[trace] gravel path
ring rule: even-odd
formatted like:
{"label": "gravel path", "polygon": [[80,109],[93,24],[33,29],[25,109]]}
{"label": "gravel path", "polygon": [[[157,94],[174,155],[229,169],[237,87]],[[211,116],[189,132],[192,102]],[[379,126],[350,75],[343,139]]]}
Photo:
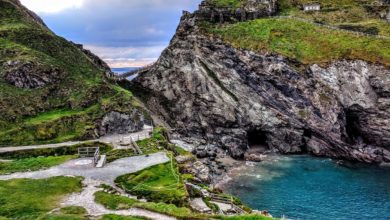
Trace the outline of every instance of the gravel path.
{"label": "gravel path", "polygon": [[90,179],[86,179],[82,182],[86,186],[81,193],[75,193],[64,199],[61,203],[61,207],[72,206],[79,206],[84,207],[87,211],[89,215],[94,216],[99,216],[107,214],[113,214],[127,216],[141,216],[146,217],[151,219],[162,220],[172,220],[176,219],[176,218],[161,214],[137,208],[133,208],[125,210],[111,210],[107,209],[102,205],[95,202],[94,199],[95,199],[94,194],[102,189],[98,188],[103,182]]}
{"label": "gravel path", "polygon": [[167,162],[171,159],[163,152],[159,152],[148,156],[138,156],[119,159],[113,162],[109,163],[103,168],[95,168],[91,159],[78,159],[72,160],[58,166],[53,167],[46,170],[35,171],[33,172],[16,173],[8,175],[4,175],[0,176],[0,180],[6,180],[20,178],[42,179],[51,177],[56,176],[81,176],[89,179],[106,182],[110,184],[114,184],[114,181],[118,176],[139,171],[148,167],[159,164]]}
{"label": "gravel path", "polygon": [[38,149],[53,148],[66,147],[75,145],[88,142],[97,142],[95,141],[111,144],[116,148],[120,148],[120,144],[122,140],[127,139],[131,137],[134,141],[141,140],[151,137],[149,133],[153,130],[153,127],[148,126],[144,126],[143,130],[138,132],[126,134],[110,135],[104,136],[98,139],[91,140],[85,141],[73,141],[53,144],[37,145],[23,146],[1,147],[0,148],[0,153],[6,152],[10,152],[23,150]]}

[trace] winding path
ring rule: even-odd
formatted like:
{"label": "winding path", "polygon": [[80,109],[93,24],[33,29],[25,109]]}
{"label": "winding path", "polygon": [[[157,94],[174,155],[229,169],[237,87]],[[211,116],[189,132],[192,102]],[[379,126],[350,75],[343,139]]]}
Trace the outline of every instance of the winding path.
{"label": "winding path", "polygon": [[[90,216],[99,216],[107,214],[111,214],[127,216],[141,216],[149,219],[162,220],[175,220],[176,218],[166,215],[138,208],[134,208],[123,210],[111,210],[107,209],[102,205],[95,202],[94,194],[100,190],[99,186],[103,183],[115,186],[114,180],[119,176],[139,171],[154,165],[168,162],[171,159],[163,152],[159,152],[154,154],[130,157],[119,159],[109,163],[104,168],[96,168],[93,163],[93,160],[88,158],[74,159],[57,166],[52,167],[48,169],[31,172],[23,172],[6,175],[0,175],[0,180],[6,180],[22,178],[39,179],[44,179],[57,176],[79,176],[84,177],[83,183],[85,186],[82,192],[72,194],[65,198],[61,203],[61,207],[72,206],[79,206],[84,207]],[[154,128],[145,126],[143,130],[139,132],[122,135],[113,135],[105,136],[95,140],[83,141],[76,141],[53,144],[25,146],[6,147],[0,148],[0,152],[11,152],[29,149],[37,149],[65,147],[87,142],[96,141],[112,144],[117,149],[123,147],[119,144],[125,139],[142,140],[150,137],[150,133]]]}
{"label": "winding path", "polygon": [[118,176],[139,171],[148,167],[159,164],[168,162],[170,159],[164,152],[160,152],[146,156],[136,156],[119,159],[108,164],[102,168],[95,168],[92,159],[79,159],[71,160],[60,165],[52,167],[48,169],[31,172],[27,172],[15,173],[7,175],[1,175],[0,180],[5,180],[21,178],[42,179],[58,176],[80,176],[85,178],[108,183],[114,186],[114,181]]}
{"label": "winding path", "polygon": [[6,180],[22,178],[39,179],[44,179],[57,176],[79,176],[84,177],[83,183],[85,186],[82,192],[72,194],[65,198],[60,204],[62,207],[71,206],[79,206],[84,207],[90,216],[99,216],[107,214],[113,214],[127,216],[141,216],[157,220],[174,220],[175,218],[162,214],[138,208],[134,208],[123,210],[110,210],[101,205],[96,203],[94,195],[96,191],[102,190],[98,188],[102,183],[115,186],[114,180],[119,176],[130,173],[136,172],[151,166],[171,161],[164,151],[146,156],[137,156],[119,159],[113,162],[109,163],[103,168],[95,168],[92,159],[78,159],[72,160],[60,165],[44,170],[29,172],[24,172],[7,175],[1,175],[0,180]]}
{"label": "winding path", "polygon": [[97,203],[94,201],[95,197],[94,195],[98,190],[100,192],[99,185],[105,182],[96,181],[91,179],[85,179],[83,182],[84,185],[86,185],[82,192],[72,194],[64,199],[61,203],[61,207],[72,206],[79,206],[84,207],[87,211],[89,215],[94,216],[99,216],[107,214],[111,214],[127,216],[139,216],[146,217],[150,219],[161,220],[172,220],[176,219],[176,218],[165,215],[138,208],[133,208],[122,210],[110,210],[106,208],[102,205]]}
{"label": "winding path", "polygon": [[138,132],[126,134],[110,135],[105,136],[101,137],[98,139],[89,140],[85,141],[73,141],[60,143],[50,144],[38,145],[22,146],[0,147],[0,153],[11,152],[25,150],[40,149],[53,148],[68,147],[83,143],[92,142],[101,142],[111,144],[116,148],[120,148],[120,142],[125,138],[130,138],[130,137],[134,140],[142,140],[150,137],[150,133],[153,129],[152,127],[148,126],[144,126],[143,130]]}

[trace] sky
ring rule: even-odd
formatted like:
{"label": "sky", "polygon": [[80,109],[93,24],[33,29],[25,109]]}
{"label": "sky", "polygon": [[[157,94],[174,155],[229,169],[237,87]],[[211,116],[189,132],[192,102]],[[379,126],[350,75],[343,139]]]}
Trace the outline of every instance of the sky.
{"label": "sky", "polygon": [[168,46],[170,40],[174,34],[180,19],[183,10],[190,11],[194,11],[202,0],[21,0],[22,4],[39,15],[44,21],[56,34],[74,42],[83,44],[85,48],[89,49],[108,63],[112,68],[129,67],[138,67],[146,65],[156,60],[164,48]]}

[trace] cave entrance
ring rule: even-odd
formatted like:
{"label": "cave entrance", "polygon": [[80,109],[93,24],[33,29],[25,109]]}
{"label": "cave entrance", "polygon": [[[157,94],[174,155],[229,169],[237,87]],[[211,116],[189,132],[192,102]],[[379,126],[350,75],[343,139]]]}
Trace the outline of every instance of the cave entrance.
{"label": "cave entrance", "polygon": [[363,142],[362,133],[360,127],[359,117],[357,113],[355,111],[351,110],[347,110],[345,113],[346,119],[346,132],[348,136],[348,142],[352,143],[350,144],[355,144]]}
{"label": "cave entrance", "polygon": [[269,148],[267,141],[267,137],[266,132],[256,129],[255,129],[247,132],[248,144],[248,151],[256,152],[258,153],[262,153],[268,150]]}

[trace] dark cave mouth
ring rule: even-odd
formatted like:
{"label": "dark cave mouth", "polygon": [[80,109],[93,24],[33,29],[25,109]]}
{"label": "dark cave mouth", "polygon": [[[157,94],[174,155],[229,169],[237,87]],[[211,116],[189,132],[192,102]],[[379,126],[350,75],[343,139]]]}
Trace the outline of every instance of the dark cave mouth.
{"label": "dark cave mouth", "polygon": [[362,132],[360,126],[359,117],[356,113],[356,112],[349,110],[348,109],[345,113],[346,121],[345,129],[348,138],[348,142],[352,144],[356,144],[363,141],[363,137]]}
{"label": "dark cave mouth", "polygon": [[263,152],[269,150],[269,145],[268,145],[266,132],[256,129],[252,129],[247,132],[248,150],[248,151]]}

